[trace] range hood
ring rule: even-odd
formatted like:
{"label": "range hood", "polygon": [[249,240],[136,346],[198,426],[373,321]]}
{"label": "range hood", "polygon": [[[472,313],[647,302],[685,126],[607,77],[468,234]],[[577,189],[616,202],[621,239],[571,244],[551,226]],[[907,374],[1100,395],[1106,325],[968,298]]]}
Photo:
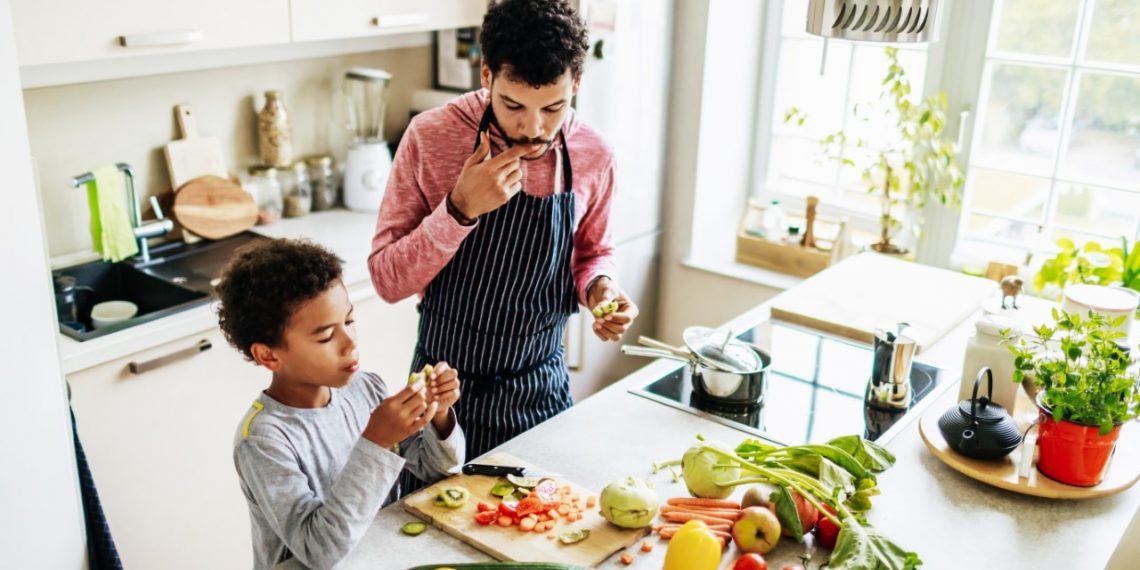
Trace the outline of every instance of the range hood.
{"label": "range hood", "polygon": [[938,0],[810,0],[808,9],[806,31],[810,34],[824,37],[850,40],[898,43],[915,43],[936,41],[940,8],[943,3]]}

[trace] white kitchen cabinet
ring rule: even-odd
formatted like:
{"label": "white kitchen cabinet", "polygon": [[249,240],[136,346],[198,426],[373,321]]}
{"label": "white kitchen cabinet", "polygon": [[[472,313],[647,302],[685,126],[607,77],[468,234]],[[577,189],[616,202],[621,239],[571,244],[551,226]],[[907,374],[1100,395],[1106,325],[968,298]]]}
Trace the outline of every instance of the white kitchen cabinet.
{"label": "white kitchen cabinet", "polygon": [[85,2],[73,0],[13,0],[11,4],[19,62],[21,66],[72,62],[166,53],[289,43],[289,0],[208,0],[164,2],[145,0],[113,0],[105,2]]}
{"label": "white kitchen cabinet", "polygon": [[[235,568],[252,566],[250,518],[232,459],[232,441],[237,426],[259,392],[269,384],[269,373],[250,363],[227,344],[218,328],[214,328],[75,373],[68,377],[78,430],[116,544],[126,568]],[[182,357],[139,374],[130,372],[130,363],[144,363],[189,349]],[[212,345],[208,350],[195,351],[201,341]]]}
{"label": "white kitchen cabinet", "polygon": [[480,25],[488,0],[332,0],[290,0],[292,41],[327,40],[455,28]]}

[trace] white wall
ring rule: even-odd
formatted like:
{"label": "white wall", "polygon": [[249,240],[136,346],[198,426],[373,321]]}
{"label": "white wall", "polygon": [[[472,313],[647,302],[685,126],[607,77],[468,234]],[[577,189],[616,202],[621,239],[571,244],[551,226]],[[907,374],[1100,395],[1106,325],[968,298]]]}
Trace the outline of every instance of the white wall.
{"label": "white wall", "polygon": [[0,458],[0,564],[1,568],[82,568],[85,556],[85,543],[70,426],[56,342],[54,311],[39,200],[33,179],[8,0],[0,0],[0,126],[0,172],[4,173],[5,207],[0,208],[0,243],[4,243],[0,260],[5,272],[0,284],[0,293],[5,309],[0,343]]}
{"label": "white wall", "polygon": [[176,104],[189,103],[195,110],[199,135],[219,137],[228,169],[237,172],[259,162],[254,98],[268,89],[281,89],[291,119],[295,156],[330,153],[342,160],[346,141],[334,112],[342,109],[333,93],[346,68],[354,66],[380,67],[392,73],[385,133],[391,140],[405,128],[414,90],[431,88],[432,58],[430,45],[371,52],[171,73],[24,90],[30,145],[37,162],[51,256],[91,250],[87,201],[82,192],[69,187],[67,181],[73,176],[111,162],[131,163],[145,212],[146,196],[160,194],[171,187],[162,148],[179,134],[173,109]]}
{"label": "white wall", "polygon": [[748,195],[759,71],[762,22],[765,3],[754,0],[705,0],[676,2],[672,88],[666,174],[665,233],[659,307],[659,335],[668,341],[677,342],[684,327],[694,325],[717,326],[775,295],[779,290],[685,265],[686,261],[719,247],[716,253],[731,256],[732,238]]}

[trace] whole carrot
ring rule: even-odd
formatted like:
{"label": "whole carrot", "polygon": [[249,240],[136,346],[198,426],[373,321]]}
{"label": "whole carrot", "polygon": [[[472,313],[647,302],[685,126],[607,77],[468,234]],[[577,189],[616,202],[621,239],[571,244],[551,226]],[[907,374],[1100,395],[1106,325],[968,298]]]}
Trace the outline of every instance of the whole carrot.
{"label": "whole carrot", "polygon": [[667,505],[678,506],[703,507],[735,509],[740,511],[741,503],[723,500],[685,497],[678,497],[667,499]]}
{"label": "whole carrot", "polygon": [[693,520],[698,520],[707,524],[733,524],[735,520],[719,517],[715,517],[691,513],[680,513],[673,512],[669,513],[662,513],[660,517],[670,522],[684,523]]}
{"label": "whole carrot", "polygon": [[735,521],[742,517],[742,510],[703,508],[696,508],[666,505],[660,508],[660,512],[665,513],[682,513],[697,514],[707,516],[723,518]]}

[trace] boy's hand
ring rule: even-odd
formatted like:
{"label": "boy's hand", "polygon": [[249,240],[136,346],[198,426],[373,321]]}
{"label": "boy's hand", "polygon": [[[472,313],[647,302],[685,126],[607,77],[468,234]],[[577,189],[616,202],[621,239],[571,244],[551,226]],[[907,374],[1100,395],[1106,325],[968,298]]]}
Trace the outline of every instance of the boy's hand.
{"label": "boy's hand", "polygon": [[419,431],[436,415],[439,404],[435,402],[428,402],[424,382],[420,381],[407,387],[382,401],[373,411],[362,435],[366,439],[386,449],[392,449],[396,444]]}
{"label": "boy's hand", "polygon": [[454,404],[460,399],[460,384],[457,370],[453,369],[445,362],[440,362],[433,367],[433,373],[429,382],[428,394],[428,402],[439,404],[435,416],[432,420],[433,425],[442,437],[447,438],[453,426],[449,411]]}

